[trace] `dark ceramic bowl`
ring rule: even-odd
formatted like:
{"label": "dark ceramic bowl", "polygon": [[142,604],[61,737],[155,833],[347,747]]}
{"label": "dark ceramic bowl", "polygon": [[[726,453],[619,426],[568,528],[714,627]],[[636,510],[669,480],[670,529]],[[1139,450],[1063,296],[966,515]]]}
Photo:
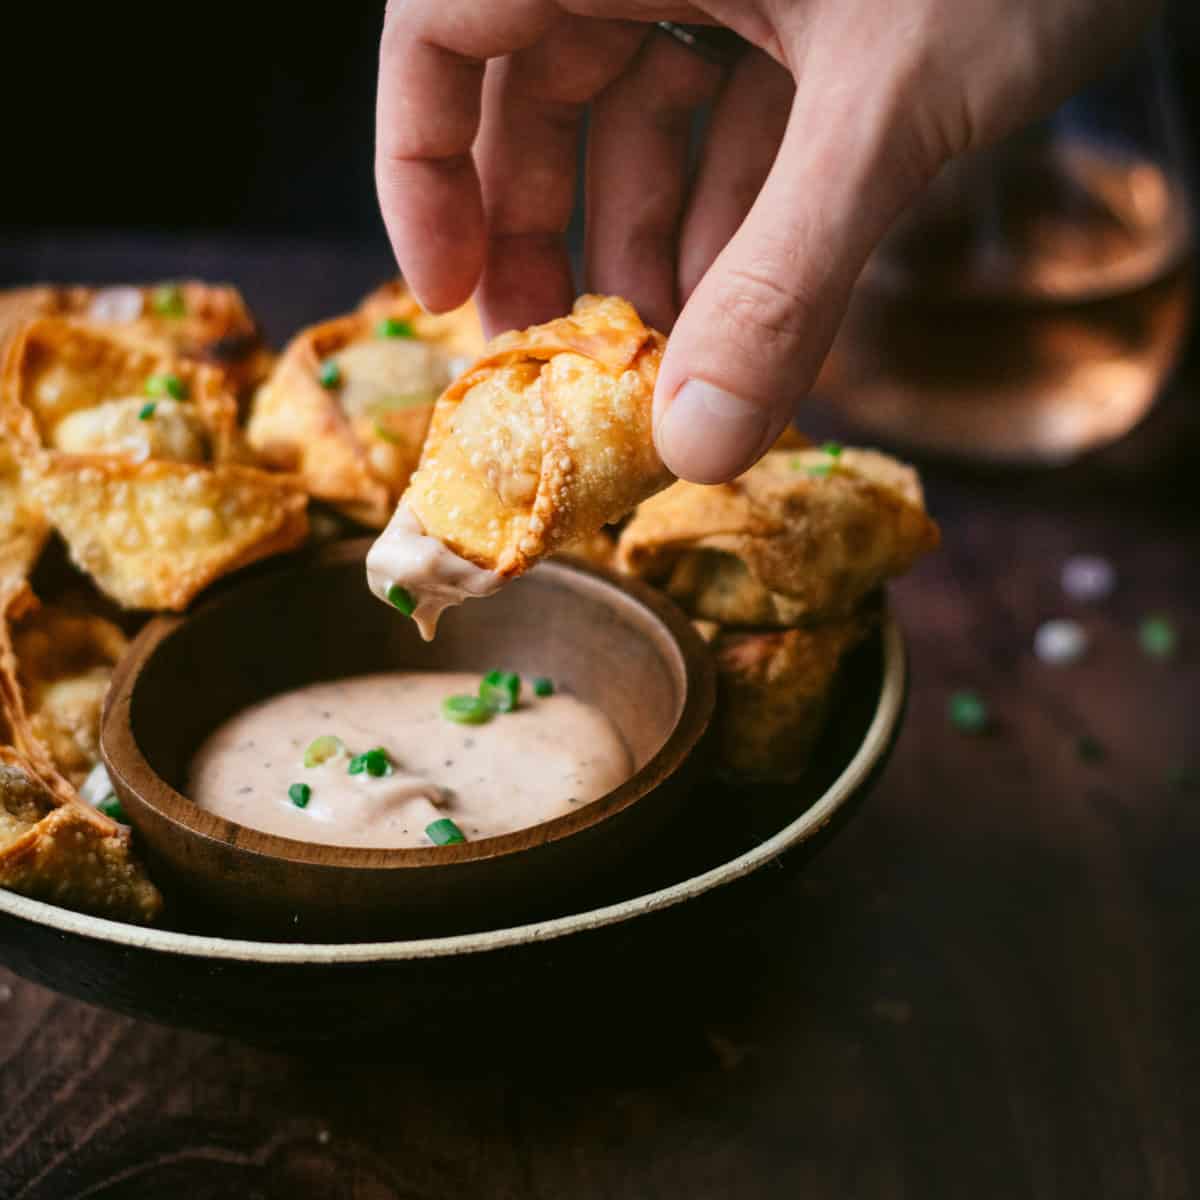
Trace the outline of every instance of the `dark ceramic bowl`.
{"label": "dark ceramic bowl", "polygon": [[[484,601],[472,601],[447,614],[433,643],[422,642],[413,623],[369,594],[363,561],[370,542],[348,541],[235,583],[185,617],[157,617],[142,630],[115,671],[102,723],[101,745],[111,778],[155,878],[167,893],[244,933],[296,940],[366,940],[462,932],[544,916],[578,894],[582,880],[598,883],[652,843],[687,800],[695,750],[711,718],[715,674],[710,655],[682,613],[650,588],[602,572],[549,562]],[[377,849],[308,843],[247,828],[200,808],[182,793],[190,759],[204,738],[234,713],[273,694],[321,680],[391,669],[464,671],[481,674],[494,667],[553,677],[558,686],[599,707],[615,724],[633,757],[635,772],[613,791],[565,815],[509,834],[440,847]]]}
{"label": "dark ceramic bowl", "polygon": [[688,992],[711,987],[736,970],[728,954],[741,921],[752,917],[856,811],[883,767],[900,727],[906,693],[906,657],[899,628],[886,615],[880,633],[857,650],[848,662],[843,698],[806,779],[786,788],[736,792],[707,777],[658,854],[611,877],[599,904],[564,901],[560,911],[541,920],[444,937],[373,942],[299,943],[211,935],[193,925],[149,929],[93,918],[0,890],[0,953],[6,966],[38,982],[88,1001],[160,1022],[233,1034],[243,1039],[297,1047],[321,1041],[363,1045],[373,1054],[419,1052],[437,1056],[456,1044],[480,1047],[491,1037],[519,1047],[523,1038],[579,1038],[579,1023],[600,1007],[609,1025],[637,1025],[656,1006],[669,1022]]}

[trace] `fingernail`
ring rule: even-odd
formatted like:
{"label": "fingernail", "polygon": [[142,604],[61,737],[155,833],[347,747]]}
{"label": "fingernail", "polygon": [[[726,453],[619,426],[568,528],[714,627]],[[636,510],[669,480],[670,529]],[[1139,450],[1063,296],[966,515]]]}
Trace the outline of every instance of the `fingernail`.
{"label": "fingernail", "polygon": [[675,474],[697,483],[714,483],[728,480],[744,471],[755,459],[767,436],[770,417],[768,409],[702,380],[690,378],[679,388],[656,428],[656,445],[664,463]]}

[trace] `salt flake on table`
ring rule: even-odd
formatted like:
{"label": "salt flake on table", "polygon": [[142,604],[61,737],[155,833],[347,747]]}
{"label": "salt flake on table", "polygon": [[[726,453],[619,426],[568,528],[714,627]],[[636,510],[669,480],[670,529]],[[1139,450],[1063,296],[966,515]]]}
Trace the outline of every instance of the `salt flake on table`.
{"label": "salt flake on table", "polygon": [[1089,555],[1077,555],[1067,559],[1062,568],[1061,583],[1064,592],[1073,599],[1087,601],[1106,599],[1113,591],[1116,584],[1116,572],[1111,563],[1101,556]]}
{"label": "salt flake on table", "polygon": [[1086,632],[1077,622],[1065,618],[1046,621],[1037,629],[1034,640],[1035,655],[1043,662],[1055,665],[1065,665],[1078,661],[1087,650],[1088,640]]}

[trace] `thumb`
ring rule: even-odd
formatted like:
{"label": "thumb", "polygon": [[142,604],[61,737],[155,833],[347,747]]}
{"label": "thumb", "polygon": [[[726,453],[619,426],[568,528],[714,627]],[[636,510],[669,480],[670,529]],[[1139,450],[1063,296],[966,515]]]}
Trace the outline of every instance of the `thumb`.
{"label": "thumb", "polygon": [[654,405],[655,442],[661,458],[673,473],[698,483],[723,482],[742,472],[766,452],[789,422],[797,402],[810,387],[845,310],[849,292],[867,256],[901,206],[928,177],[927,155],[898,153],[897,121],[871,115],[871,109],[831,90],[820,98],[803,86],[796,94],[783,140],[770,173],[742,225],[697,284],[671,333],[658,377]]}

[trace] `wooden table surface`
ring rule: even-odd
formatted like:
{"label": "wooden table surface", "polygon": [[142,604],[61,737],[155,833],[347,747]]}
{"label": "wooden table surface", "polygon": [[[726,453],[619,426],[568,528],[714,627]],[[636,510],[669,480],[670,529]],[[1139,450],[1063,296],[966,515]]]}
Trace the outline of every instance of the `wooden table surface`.
{"label": "wooden table surface", "polygon": [[[404,1066],[403,1055],[288,1057],[114,1016],[0,973],[0,1196],[7,1200],[286,1198],[615,1197],[1085,1198],[1185,1197],[1200,1191],[1200,768],[1200,370],[1185,370],[1148,424],[1119,447],[1065,471],[983,478],[938,467],[926,470],[931,506],[945,529],[944,549],[893,590],[911,646],[914,680],[908,723],[886,777],[855,820],[761,918],[746,960],[754,967],[694,997],[669,1034],[634,1040],[597,1058],[563,1045],[513,1061],[440,1069]],[[97,278],[199,272],[242,282],[277,339],[294,323],[334,310],[387,270],[380,250],[159,240],[0,243],[0,285],[40,276]],[[1079,551],[1106,554],[1120,573],[1116,595],[1091,608],[1064,599],[1057,579],[1062,560]],[[1056,615],[1078,616],[1093,637],[1088,658],[1072,667],[1046,667],[1030,651],[1036,625]],[[967,686],[986,696],[998,719],[989,736],[967,737],[945,723],[947,695]],[[1158,610],[1173,614],[1183,641],[1171,662],[1151,661],[1137,645],[1138,620]],[[1086,733],[1105,747],[1103,762],[1082,761],[1076,743]]]}

